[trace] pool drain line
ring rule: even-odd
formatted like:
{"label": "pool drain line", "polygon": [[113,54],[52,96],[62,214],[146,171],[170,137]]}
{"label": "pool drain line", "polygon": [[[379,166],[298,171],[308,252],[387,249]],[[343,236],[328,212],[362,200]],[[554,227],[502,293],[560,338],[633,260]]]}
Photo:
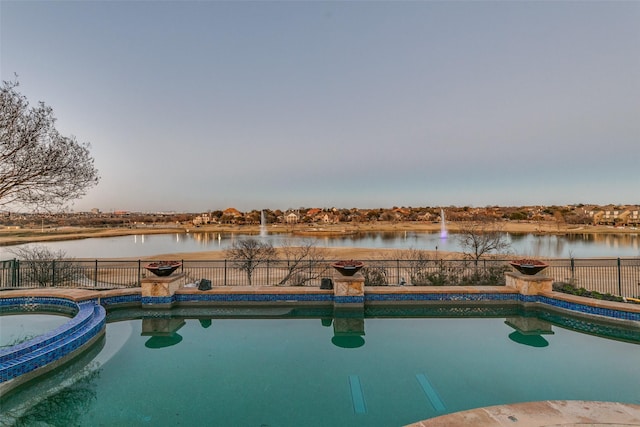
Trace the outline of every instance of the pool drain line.
{"label": "pool drain line", "polygon": [[366,406],[362,389],[359,377],[356,375],[349,375],[349,382],[354,410],[356,414],[366,414]]}
{"label": "pool drain line", "polygon": [[424,374],[417,374],[416,377],[417,380],[427,397],[433,407],[437,412],[442,412],[446,410],[445,405],[426,375]]}

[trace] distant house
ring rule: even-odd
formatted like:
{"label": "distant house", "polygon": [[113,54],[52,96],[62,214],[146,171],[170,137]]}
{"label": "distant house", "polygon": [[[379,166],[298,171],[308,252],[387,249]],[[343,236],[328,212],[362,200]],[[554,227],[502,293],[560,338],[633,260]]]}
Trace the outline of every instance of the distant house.
{"label": "distant house", "polygon": [[323,210],[319,208],[310,208],[304,215],[303,221],[308,222],[321,222],[322,220],[323,214]]}
{"label": "distant house", "polygon": [[418,220],[421,221],[434,221],[436,216],[429,212],[426,212],[418,216]]}
{"label": "distant house", "polygon": [[603,214],[600,218],[600,223],[611,225],[613,225],[618,221],[620,217],[621,211],[616,209],[617,210],[605,210]]}
{"label": "distant house", "polygon": [[318,208],[311,208],[306,212],[306,216],[312,219],[313,221],[322,211],[322,209]]}
{"label": "distant house", "polygon": [[398,221],[404,220],[405,218],[409,216],[410,212],[411,211],[405,208],[396,208],[392,210],[393,218]]}
{"label": "distant house", "polygon": [[636,207],[625,208],[619,207],[606,207],[600,210],[592,210],[588,212],[589,216],[593,219],[593,225],[636,225],[640,223],[640,210]]}
{"label": "distant house", "polygon": [[223,215],[227,215],[236,218],[242,217],[243,215],[241,212],[234,208],[227,208],[227,209],[223,211]]}
{"label": "distant house", "polygon": [[299,216],[293,212],[291,212],[285,216],[285,220],[287,224],[297,223],[299,220]]}
{"label": "distant house", "polygon": [[219,217],[219,222],[225,224],[236,224],[245,216],[241,212],[234,208],[226,208],[223,212],[220,218]]}
{"label": "distant house", "polygon": [[215,222],[212,217],[210,213],[202,213],[194,218],[192,221],[193,225],[211,224],[209,223],[214,222]]}

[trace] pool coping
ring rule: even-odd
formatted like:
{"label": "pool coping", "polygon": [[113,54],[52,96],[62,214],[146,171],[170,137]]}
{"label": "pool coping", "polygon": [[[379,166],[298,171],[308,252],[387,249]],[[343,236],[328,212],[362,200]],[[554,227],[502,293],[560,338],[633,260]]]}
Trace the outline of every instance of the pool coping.
{"label": "pool coping", "polygon": [[559,401],[542,401],[492,406],[453,413],[421,421],[411,424],[405,427],[454,427],[463,426],[486,427],[544,427],[559,426],[568,427],[589,426],[594,427],[603,426],[640,426],[640,405],[613,402],[568,400]]}

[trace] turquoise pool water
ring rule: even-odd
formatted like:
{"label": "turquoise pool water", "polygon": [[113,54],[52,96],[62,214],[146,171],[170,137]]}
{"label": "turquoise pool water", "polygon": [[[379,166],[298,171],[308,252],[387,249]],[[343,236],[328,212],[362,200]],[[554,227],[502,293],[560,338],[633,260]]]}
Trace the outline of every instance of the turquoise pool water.
{"label": "turquoise pool water", "polygon": [[[475,317],[460,317],[470,313],[443,310],[438,312],[371,310],[363,319],[351,314],[335,317],[320,311],[299,316],[290,311],[266,310],[173,310],[170,318],[160,312],[122,311],[110,313],[104,345],[57,380],[55,375],[18,390],[2,403],[18,426],[44,422],[55,425],[253,426],[400,426],[447,413],[484,406],[537,400],[558,399],[606,400],[640,404],[640,330],[621,331],[624,341],[573,331],[562,318],[508,307],[488,316],[482,310],[473,312]],[[43,392],[49,380],[53,391]],[[524,326],[530,330],[523,333],[515,328]]]}
{"label": "turquoise pool water", "polygon": [[69,321],[69,318],[63,315],[51,314],[27,313],[29,314],[14,314],[0,315],[0,348],[16,345],[51,331]]}

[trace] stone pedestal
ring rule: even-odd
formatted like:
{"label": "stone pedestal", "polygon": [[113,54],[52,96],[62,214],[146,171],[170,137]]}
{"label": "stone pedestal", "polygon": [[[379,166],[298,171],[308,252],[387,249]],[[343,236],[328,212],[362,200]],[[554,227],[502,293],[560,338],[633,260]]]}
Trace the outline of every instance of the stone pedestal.
{"label": "stone pedestal", "polygon": [[164,277],[159,277],[157,276],[147,277],[141,280],[142,294],[142,307],[153,308],[170,308],[173,302],[175,291],[184,286],[185,278],[184,273],[179,273]]}
{"label": "stone pedestal", "polygon": [[551,292],[552,288],[553,278],[545,276],[531,275],[526,275],[521,273],[505,272],[506,286],[516,289],[521,295],[537,295],[542,292]]}
{"label": "stone pedestal", "polygon": [[334,305],[340,307],[364,307],[364,277],[361,273],[357,273],[352,276],[344,276],[336,273],[333,278],[334,286]]}

